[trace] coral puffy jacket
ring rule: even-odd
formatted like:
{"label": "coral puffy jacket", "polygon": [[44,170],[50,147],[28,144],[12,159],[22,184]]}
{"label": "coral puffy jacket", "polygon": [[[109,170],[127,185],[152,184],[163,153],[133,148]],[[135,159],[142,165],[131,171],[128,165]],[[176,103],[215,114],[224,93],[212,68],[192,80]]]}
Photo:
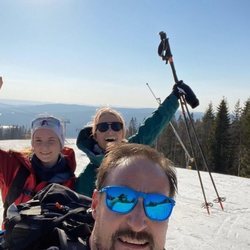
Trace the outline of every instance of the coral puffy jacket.
{"label": "coral puffy jacket", "polygon": [[[2,198],[2,201],[5,202],[6,197],[13,181],[14,180],[19,168],[22,166],[27,168],[30,173],[27,178],[24,185],[24,189],[30,192],[21,193],[19,197],[15,200],[15,204],[19,204],[28,201],[33,197],[27,193],[33,194],[33,195],[50,183],[44,182],[37,183],[35,173],[31,165],[30,158],[30,152],[18,152],[10,150],[6,151],[0,149],[0,186]],[[76,165],[75,154],[73,149],[65,147],[62,152],[62,153],[66,159],[68,165],[72,171],[73,177],[61,184],[70,188],[74,188],[75,178],[74,171],[75,173]]]}

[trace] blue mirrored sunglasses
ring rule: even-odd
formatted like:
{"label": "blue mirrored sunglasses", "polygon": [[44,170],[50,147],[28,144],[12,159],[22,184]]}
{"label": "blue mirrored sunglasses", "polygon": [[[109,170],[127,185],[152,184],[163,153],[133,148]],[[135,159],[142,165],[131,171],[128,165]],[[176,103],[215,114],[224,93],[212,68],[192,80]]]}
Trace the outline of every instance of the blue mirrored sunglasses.
{"label": "blue mirrored sunglasses", "polygon": [[136,205],[139,197],[142,197],[143,199],[144,212],[149,219],[156,221],[162,221],[167,220],[170,216],[172,212],[175,202],[173,199],[162,194],[154,193],[149,193],[139,192],[133,189],[127,187],[121,186],[107,186],[98,191],[106,193],[106,204],[108,208],[112,211],[117,213],[124,214],[128,213],[132,211]]}
{"label": "blue mirrored sunglasses", "polygon": [[103,123],[98,123],[96,126],[96,130],[101,131],[99,132],[104,132],[108,131],[109,127],[110,128],[114,131],[117,132],[123,129],[123,124],[120,122],[101,122]]}
{"label": "blue mirrored sunglasses", "polygon": [[36,118],[36,119],[32,121],[31,128],[32,129],[34,129],[38,127],[55,127],[59,128],[61,127],[61,123],[60,120],[57,119],[53,117],[49,117],[45,118],[41,117],[40,118]]}

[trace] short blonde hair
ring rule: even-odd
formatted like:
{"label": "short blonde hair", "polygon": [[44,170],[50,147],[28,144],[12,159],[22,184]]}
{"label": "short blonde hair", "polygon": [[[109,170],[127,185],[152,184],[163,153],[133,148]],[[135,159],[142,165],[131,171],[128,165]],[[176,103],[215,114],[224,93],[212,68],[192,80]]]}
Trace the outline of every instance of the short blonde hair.
{"label": "short blonde hair", "polygon": [[[131,143],[119,143],[121,144],[111,145],[108,150],[108,151],[103,160],[100,166],[97,171],[96,187],[98,191],[99,190],[106,185],[110,184],[106,182],[107,178],[112,171],[114,169],[118,166],[126,159],[137,157],[143,157],[148,160],[159,165],[159,166],[164,172],[169,181],[170,189],[169,197],[174,197],[176,194],[178,189],[177,184],[177,180],[176,171],[172,162],[168,159],[162,153],[147,145]],[[148,178],[150,179],[150,175]]]}
{"label": "short blonde hair", "polygon": [[96,112],[92,120],[92,135],[94,136],[96,132],[96,128],[98,123],[99,123],[100,117],[105,114],[111,114],[115,116],[123,125],[123,137],[124,139],[126,134],[125,121],[120,113],[116,110],[109,107],[100,107]]}

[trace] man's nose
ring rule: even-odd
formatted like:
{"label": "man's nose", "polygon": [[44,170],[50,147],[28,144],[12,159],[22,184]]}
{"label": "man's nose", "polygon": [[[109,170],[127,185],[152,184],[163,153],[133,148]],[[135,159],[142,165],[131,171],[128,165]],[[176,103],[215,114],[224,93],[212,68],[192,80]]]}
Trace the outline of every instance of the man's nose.
{"label": "man's nose", "polygon": [[131,228],[132,229],[136,232],[139,232],[144,230],[147,226],[147,220],[148,220],[146,215],[144,211],[143,204],[143,199],[141,198],[140,197],[136,205],[132,211],[128,214],[128,217],[127,222]]}

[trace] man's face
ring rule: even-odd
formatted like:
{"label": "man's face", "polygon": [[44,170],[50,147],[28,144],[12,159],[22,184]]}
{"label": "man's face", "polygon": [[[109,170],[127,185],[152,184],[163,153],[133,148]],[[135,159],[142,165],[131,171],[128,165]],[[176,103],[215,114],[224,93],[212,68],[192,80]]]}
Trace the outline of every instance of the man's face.
{"label": "man's face", "polygon": [[[103,250],[126,250],[124,249],[148,250],[152,249],[156,250],[160,250],[164,249],[165,242],[168,225],[168,221],[153,221],[146,216],[144,211],[142,198],[139,198],[138,203],[130,213],[124,214],[120,214],[113,212],[106,207],[105,200],[106,194],[95,191],[93,197],[93,201],[92,205],[93,211],[93,215],[96,221],[90,242],[92,250],[100,249]],[[109,173],[104,186],[116,185],[129,187],[137,191],[148,193],[159,193],[169,196],[169,182],[163,170],[155,163],[144,158],[133,157],[128,160],[127,159]]]}

